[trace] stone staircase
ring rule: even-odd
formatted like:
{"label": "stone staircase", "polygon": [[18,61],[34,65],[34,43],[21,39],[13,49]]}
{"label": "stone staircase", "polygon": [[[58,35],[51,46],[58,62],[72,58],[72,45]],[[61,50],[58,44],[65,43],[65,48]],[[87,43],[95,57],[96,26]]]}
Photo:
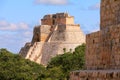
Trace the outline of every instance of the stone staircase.
{"label": "stone staircase", "polygon": [[42,47],[40,42],[35,42],[32,47],[31,46],[27,54],[26,59],[30,59],[32,61],[36,61],[34,62],[40,63],[40,58],[41,54],[39,53],[41,53],[41,49]]}

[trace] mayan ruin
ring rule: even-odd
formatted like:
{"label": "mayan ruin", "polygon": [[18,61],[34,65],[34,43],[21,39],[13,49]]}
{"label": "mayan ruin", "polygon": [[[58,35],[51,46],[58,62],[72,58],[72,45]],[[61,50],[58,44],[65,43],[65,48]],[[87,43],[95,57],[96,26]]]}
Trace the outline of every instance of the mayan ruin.
{"label": "mayan ruin", "polygon": [[80,26],[79,24],[75,24],[74,21],[74,17],[69,15],[68,13],[57,13],[55,14],[49,15],[45,15],[41,21],[41,25],[37,26],[35,26],[33,33],[33,37],[31,42],[30,43],[26,43],[24,47],[21,49],[19,54],[23,56],[25,58],[40,64],[47,65],[48,61],[53,57],[59,54],[63,54],[64,53],[63,49],[67,50],[65,51],[70,51],[70,50],[74,51],[74,48],[84,43],[85,43],[85,36],[81,29],[80,30]]}
{"label": "mayan ruin", "polygon": [[81,71],[77,71],[71,72],[71,80],[120,80],[120,0],[101,0],[101,5],[100,18],[101,16],[100,25],[100,31],[99,31],[89,34],[86,35],[86,70]]}

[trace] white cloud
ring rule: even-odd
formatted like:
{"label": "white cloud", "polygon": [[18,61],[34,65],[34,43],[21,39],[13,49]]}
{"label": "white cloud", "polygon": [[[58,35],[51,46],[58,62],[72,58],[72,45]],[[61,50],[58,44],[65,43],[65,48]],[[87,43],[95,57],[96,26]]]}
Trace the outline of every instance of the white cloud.
{"label": "white cloud", "polygon": [[35,0],[35,4],[42,4],[49,5],[47,4],[52,5],[64,5],[68,4],[68,0]]}
{"label": "white cloud", "polygon": [[89,7],[90,10],[96,10],[100,9],[100,3],[96,3],[98,4],[95,4]]}
{"label": "white cloud", "polygon": [[30,42],[32,38],[32,31],[28,30],[24,30],[26,31],[22,31],[18,32],[20,31],[14,32],[8,32],[10,31],[2,33],[0,35],[0,48],[6,48],[12,52],[17,53],[20,51],[21,47],[23,47],[24,46],[26,42]]}
{"label": "white cloud", "polygon": [[23,22],[17,23],[11,23],[4,20],[0,20],[0,48],[6,48],[11,51],[15,53],[18,53],[21,47],[25,45],[22,43],[25,43],[29,41],[31,41],[32,35],[32,31],[29,27],[29,25]]}
{"label": "white cloud", "polygon": [[25,30],[29,29],[29,25],[25,23],[21,22],[16,24],[14,23],[10,23],[4,20],[0,20],[0,30],[2,30],[6,31],[4,30],[8,31],[6,30],[10,31],[21,30]]}
{"label": "white cloud", "polygon": [[29,28],[28,24],[22,22],[18,24],[18,28],[19,26],[20,28],[25,30]]}

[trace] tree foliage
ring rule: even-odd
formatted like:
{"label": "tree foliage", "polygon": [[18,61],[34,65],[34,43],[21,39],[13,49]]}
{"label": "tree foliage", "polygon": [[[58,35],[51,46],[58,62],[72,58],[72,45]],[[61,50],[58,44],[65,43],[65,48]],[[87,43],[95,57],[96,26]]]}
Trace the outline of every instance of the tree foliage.
{"label": "tree foliage", "polygon": [[23,59],[22,57],[16,54],[13,54],[5,49],[0,49],[0,80],[33,80],[37,79],[40,74],[41,76],[44,71],[46,69],[42,66],[28,60]]}
{"label": "tree foliage", "polygon": [[43,67],[43,66],[30,61],[22,58],[22,57],[17,54],[14,54],[10,52],[5,49],[0,49],[0,80],[69,80],[69,75],[70,71],[84,69],[85,57],[84,59],[85,51],[85,44],[82,45],[77,47],[76,47],[74,52],[73,53],[71,49],[68,53],[64,48],[64,54],[56,56],[57,57],[52,58],[50,62],[48,63],[47,67]]}

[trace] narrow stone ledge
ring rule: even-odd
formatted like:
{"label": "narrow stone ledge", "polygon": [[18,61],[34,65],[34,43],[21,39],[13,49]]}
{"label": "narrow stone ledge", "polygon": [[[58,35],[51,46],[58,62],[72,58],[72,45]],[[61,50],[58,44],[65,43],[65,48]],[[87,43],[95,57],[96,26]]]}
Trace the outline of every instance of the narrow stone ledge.
{"label": "narrow stone ledge", "polygon": [[70,73],[70,80],[120,80],[120,70],[82,70],[78,71],[74,71]]}

